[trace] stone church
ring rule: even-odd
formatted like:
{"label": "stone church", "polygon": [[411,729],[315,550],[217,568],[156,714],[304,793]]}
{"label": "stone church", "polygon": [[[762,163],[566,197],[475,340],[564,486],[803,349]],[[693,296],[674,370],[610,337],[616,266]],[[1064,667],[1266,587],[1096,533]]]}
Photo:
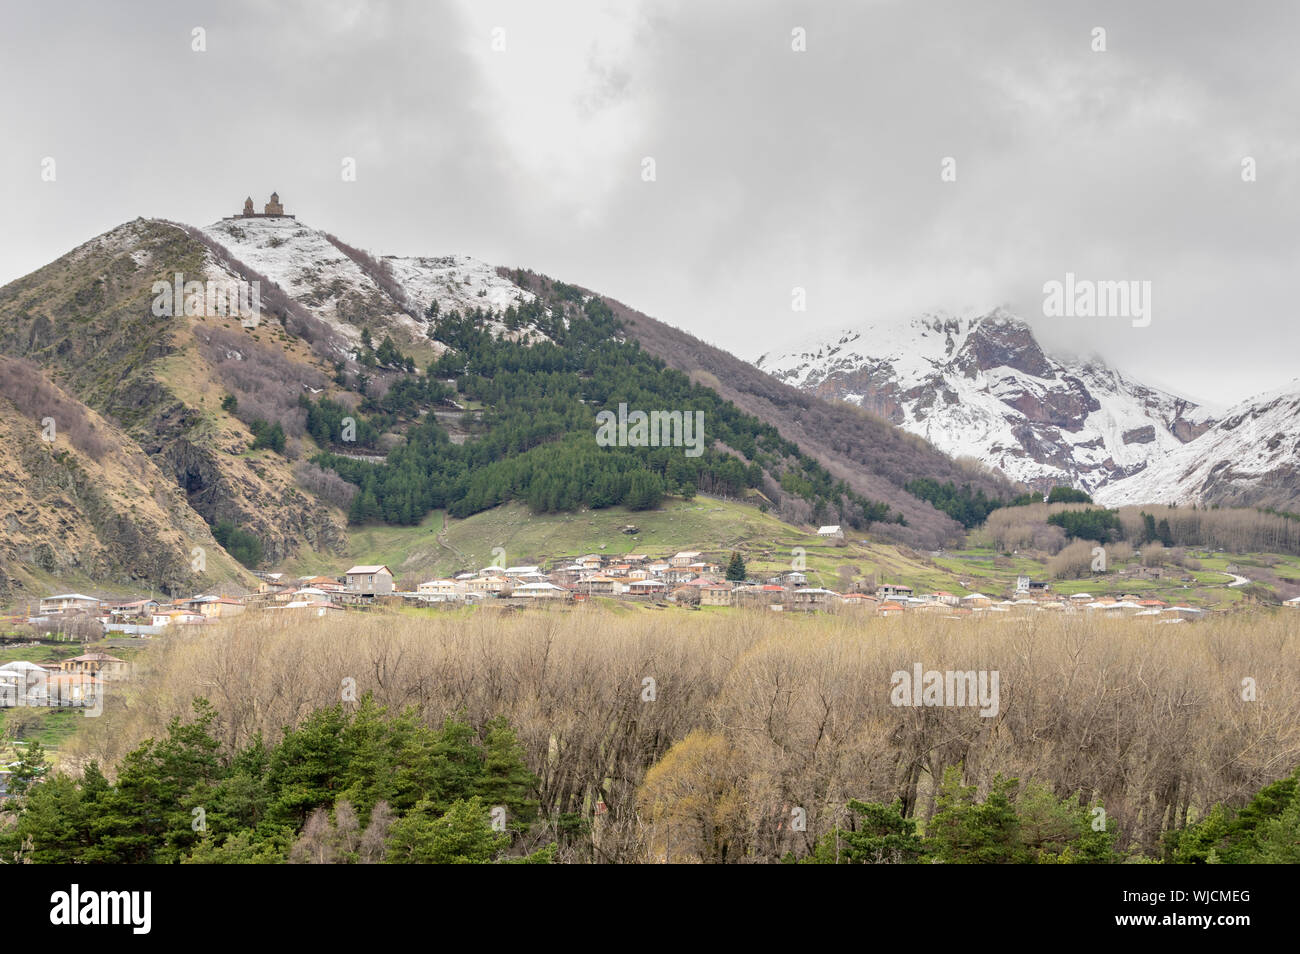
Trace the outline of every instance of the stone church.
{"label": "stone church", "polygon": [[285,214],[283,206],[276,192],[272,192],[269,202],[265,205],[263,213],[255,213],[252,197],[246,198],[242,213],[228,218],[233,219],[271,217],[296,218],[296,216]]}

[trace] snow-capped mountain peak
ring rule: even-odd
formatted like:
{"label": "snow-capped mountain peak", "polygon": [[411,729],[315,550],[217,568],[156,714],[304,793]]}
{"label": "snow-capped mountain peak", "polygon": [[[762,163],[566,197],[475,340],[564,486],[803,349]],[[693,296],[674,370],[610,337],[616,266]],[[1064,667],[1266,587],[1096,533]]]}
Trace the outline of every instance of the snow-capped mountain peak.
{"label": "snow-capped mountain peak", "polygon": [[1095,357],[1084,361],[1056,359],[1041,348],[1028,323],[1001,306],[983,313],[928,312],[902,322],[873,322],[832,336],[825,343],[763,355],[754,364],[781,380],[827,398],[847,400],[931,441],[949,454],[972,457],[1040,490],[1062,483],[1091,490],[1143,470],[1149,462],[1174,451],[1206,430],[1213,421],[1194,402],[1133,381]]}

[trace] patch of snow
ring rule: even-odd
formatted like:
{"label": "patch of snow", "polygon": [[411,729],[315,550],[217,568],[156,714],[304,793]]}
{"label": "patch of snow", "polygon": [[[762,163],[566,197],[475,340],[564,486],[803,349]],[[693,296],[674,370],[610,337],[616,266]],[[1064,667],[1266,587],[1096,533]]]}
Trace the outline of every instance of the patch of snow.
{"label": "patch of snow", "polygon": [[[226,248],[245,265],[257,271],[355,345],[360,341],[359,319],[405,330],[412,339],[425,340],[429,322],[423,317],[430,302],[437,299],[441,311],[456,310],[464,312],[479,307],[495,314],[518,302],[532,301],[534,295],[502,277],[488,264],[466,256],[375,258],[387,267],[399,291],[397,299],[327,238],[326,234],[299,221],[287,218],[226,218],[201,230]],[[498,336],[508,333],[503,324],[493,319],[488,328]],[[545,338],[535,329],[526,330],[534,341]]]}

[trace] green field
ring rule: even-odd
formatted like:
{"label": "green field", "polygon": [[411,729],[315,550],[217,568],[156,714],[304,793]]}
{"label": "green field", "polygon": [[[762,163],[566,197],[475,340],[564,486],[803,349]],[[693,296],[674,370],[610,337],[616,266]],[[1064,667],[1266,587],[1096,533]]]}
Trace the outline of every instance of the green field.
{"label": "green field", "polygon": [[[827,585],[835,582],[838,565],[858,565],[867,573],[871,565],[886,559],[920,571],[891,547],[833,547],[813,534],[787,524],[748,505],[698,496],[693,501],[669,500],[658,510],[633,512],[621,507],[564,514],[532,515],[524,505],[508,504],[463,520],[448,519],[445,533],[440,535],[445,515],[437,511],[415,527],[370,526],[350,531],[347,556],[337,560],[316,553],[278,568],[287,572],[340,574],[351,563],[385,563],[396,575],[411,574],[433,577],[490,565],[499,558],[507,565],[549,563],[560,557],[598,553],[611,556],[632,553],[666,556],[683,549],[699,550],[717,559],[725,559],[733,549],[740,551],[754,572],[790,570],[796,546],[804,548],[810,580],[819,575]],[[633,526],[636,533],[623,532]]]}
{"label": "green field", "polygon": [[26,661],[37,663],[53,662],[81,653],[81,643],[70,643],[66,647],[62,646],[41,645],[35,646],[13,646],[0,644],[0,665],[15,661]]}
{"label": "green field", "polygon": [[86,717],[83,710],[66,708],[56,709],[16,707],[0,710],[0,760],[10,760],[15,757],[11,736],[17,728],[16,723],[22,722],[22,729],[16,732],[20,741],[25,743],[38,742],[49,751],[57,751],[60,745],[75,734]]}

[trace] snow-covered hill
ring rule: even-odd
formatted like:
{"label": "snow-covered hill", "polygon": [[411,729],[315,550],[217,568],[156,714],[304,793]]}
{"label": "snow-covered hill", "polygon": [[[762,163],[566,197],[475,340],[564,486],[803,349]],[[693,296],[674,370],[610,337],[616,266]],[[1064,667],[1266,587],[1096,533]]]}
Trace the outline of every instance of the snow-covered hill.
{"label": "snow-covered hill", "polygon": [[1300,378],[1286,387],[1255,397],[1232,408],[1205,434],[1162,458],[1151,461],[1148,467],[1138,474],[1106,486],[1096,499],[1110,506],[1144,503],[1212,504],[1264,506],[1293,510],[1300,504]]}
{"label": "snow-covered hill", "polygon": [[764,354],[754,364],[781,380],[824,397],[849,401],[925,438],[949,454],[972,457],[1039,490],[1065,484],[1091,490],[1139,472],[1202,433],[1213,423],[1207,411],[1191,401],[1133,381],[1102,362],[1058,360],[1044,353],[1026,323],[1002,309],[968,316],[933,311],[904,322],[880,322],[854,328],[812,348]]}
{"label": "snow-covered hill", "polygon": [[[467,256],[372,258],[297,220],[286,217],[224,219],[202,229],[207,236],[227,248],[236,259],[273,282],[352,343],[359,341],[361,327],[405,332],[414,339],[424,339],[428,326],[425,316],[430,303],[436,301],[442,314],[455,310],[465,313],[479,307],[498,316],[512,305],[532,301],[535,295],[500,276],[494,266]],[[489,319],[488,325],[497,335],[511,334],[499,320]],[[546,337],[535,329],[527,330],[536,341]]]}

